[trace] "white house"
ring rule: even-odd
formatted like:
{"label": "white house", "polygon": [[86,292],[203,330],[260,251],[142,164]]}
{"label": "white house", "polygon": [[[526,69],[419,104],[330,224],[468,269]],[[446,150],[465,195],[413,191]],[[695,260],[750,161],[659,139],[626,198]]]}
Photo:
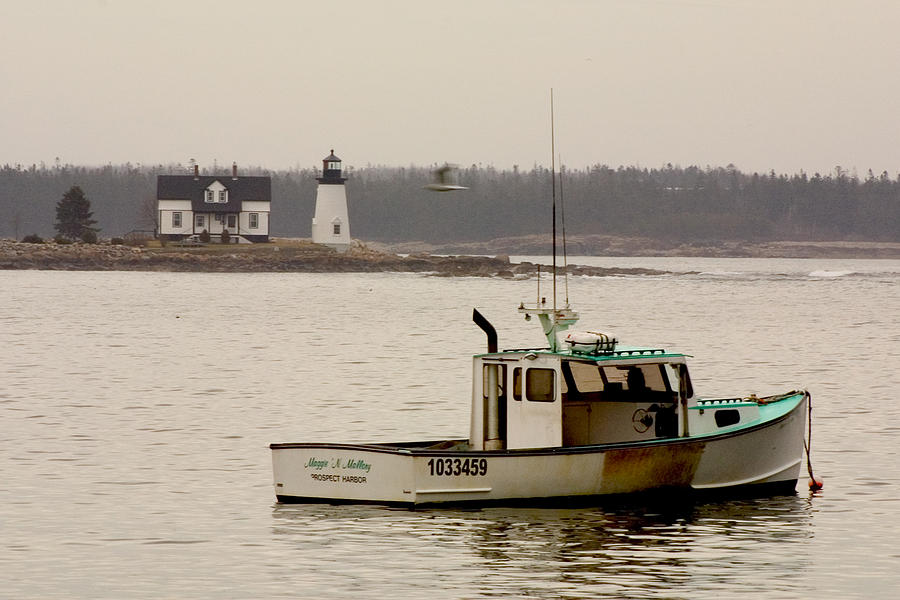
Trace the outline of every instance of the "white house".
{"label": "white house", "polygon": [[175,242],[206,231],[216,240],[220,238],[223,231],[227,230],[232,242],[267,242],[269,238],[269,224],[271,204],[271,179],[267,177],[238,177],[237,166],[233,164],[231,176],[200,176],[199,169],[195,164],[193,175],[160,175],[157,179],[157,195],[160,238]]}
{"label": "white house", "polygon": [[315,212],[312,222],[312,239],[313,243],[327,245],[343,253],[350,247],[351,241],[345,184],[346,178],[342,176],[341,161],[332,150],[330,155],[323,160],[323,170],[322,177],[317,178],[318,183]]}

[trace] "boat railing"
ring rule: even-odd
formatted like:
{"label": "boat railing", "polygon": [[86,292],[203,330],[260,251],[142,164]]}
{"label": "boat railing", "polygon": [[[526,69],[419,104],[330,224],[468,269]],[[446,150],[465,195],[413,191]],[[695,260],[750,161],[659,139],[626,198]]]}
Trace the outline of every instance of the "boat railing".
{"label": "boat railing", "polygon": [[535,352],[539,351],[544,352],[550,352],[552,348],[546,347],[540,347],[534,348],[531,347],[527,348],[514,348],[504,349],[503,352]]}
{"label": "boat railing", "polygon": [[[664,355],[668,353],[664,349],[658,348],[649,348],[645,349],[631,349],[608,351],[602,351],[593,355],[606,357],[613,356],[629,357],[636,356],[643,356]],[[534,348],[531,347],[527,348],[512,348],[504,349],[503,352],[552,352],[551,348],[547,347]],[[590,355],[575,352],[572,356],[590,356]],[[561,353],[569,354],[571,352],[567,350]]]}

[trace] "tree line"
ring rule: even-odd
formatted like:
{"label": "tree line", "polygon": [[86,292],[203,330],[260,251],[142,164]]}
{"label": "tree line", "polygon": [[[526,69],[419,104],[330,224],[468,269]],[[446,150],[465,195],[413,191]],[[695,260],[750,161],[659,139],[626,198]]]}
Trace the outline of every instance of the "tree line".
{"label": "tree line", "polygon": [[[862,177],[838,167],[826,174],[744,173],[734,167],[683,167],[670,165],[654,168],[597,165],[581,169],[562,169],[556,183],[558,214],[565,213],[568,234],[636,235],[675,241],[742,240],[845,240],[900,241],[900,176],[870,172]],[[546,233],[550,230],[551,176],[547,167],[502,170],[473,164],[459,170],[459,183],[470,188],[464,192],[436,193],[422,189],[431,179],[433,166],[345,168],[351,233],[357,239],[389,242],[421,240],[426,242],[483,241],[499,237]],[[105,237],[121,236],[132,230],[153,230],[156,225],[156,176],[188,172],[178,165],[137,166],[128,164],[91,167],[64,165],[26,167],[5,165],[0,171],[0,237],[20,239],[28,234],[52,235],[57,204],[70,187],[79,186],[89,200],[97,226]],[[315,206],[317,170],[313,168],[276,171],[253,167],[240,174],[272,177],[271,236],[308,237]]]}

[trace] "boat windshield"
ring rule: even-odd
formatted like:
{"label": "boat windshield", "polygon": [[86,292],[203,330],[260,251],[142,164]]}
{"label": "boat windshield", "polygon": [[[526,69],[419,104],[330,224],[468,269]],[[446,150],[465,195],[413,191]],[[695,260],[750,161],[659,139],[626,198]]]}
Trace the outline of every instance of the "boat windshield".
{"label": "boat windshield", "polygon": [[594,362],[569,360],[562,363],[563,385],[562,391],[564,400],[575,401],[604,401],[623,400],[628,401],[647,400],[672,401],[672,394],[678,392],[678,386],[670,384],[670,377],[677,377],[679,372],[669,366],[667,377],[667,365],[663,363],[612,366],[600,365]]}

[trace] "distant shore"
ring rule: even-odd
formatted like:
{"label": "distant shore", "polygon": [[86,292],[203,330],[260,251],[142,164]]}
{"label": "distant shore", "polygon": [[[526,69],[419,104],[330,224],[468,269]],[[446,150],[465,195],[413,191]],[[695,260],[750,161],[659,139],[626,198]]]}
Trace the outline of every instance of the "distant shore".
{"label": "distant shore", "polygon": [[[512,238],[481,244],[430,245],[419,243],[389,245],[355,242],[347,252],[341,253],[305,240],[275,239],[268,244],[234,245],[211,244],[195,247],[182,247],[175,245],[148,247],[102,244],[57,244],[52,242],[37,244],[0,240],[0,270],[161,271],[194,272],[415,272],[446,276],[517,277],[534,275],[537,266],[529,262],[511,262],[508,255],[537,256],[550,254],[550,246],[542,235],[524,238]],[[661,247],[655,242],[633,238],[585,237],[567,242],[568,256],[687,256],[789,258],[900,258],[900,244],[859,242],[773,242],[758,244],[729,242]],[[653,274],[663,272],[647,269],[593,267],[577,265],[570,260],[569,272],[582,275]]]}
{"label": "distant shore", "polygon": [[[900,259],[900,243],[892,242],[845,241],[772,241],[766,242],[724,241],[669,242],[649,238],[600,235],[569,236],[566,242],[568,256],[650,257],[774,258]],[[476,242],[433,244],[421,242],[411,242],[387,244],[369,243],[371,247],[381,251],[399,253],[413,253],[487,255],[546,256],[552,252],[550,235],[531,235],[496,239],[489,242]]]}

